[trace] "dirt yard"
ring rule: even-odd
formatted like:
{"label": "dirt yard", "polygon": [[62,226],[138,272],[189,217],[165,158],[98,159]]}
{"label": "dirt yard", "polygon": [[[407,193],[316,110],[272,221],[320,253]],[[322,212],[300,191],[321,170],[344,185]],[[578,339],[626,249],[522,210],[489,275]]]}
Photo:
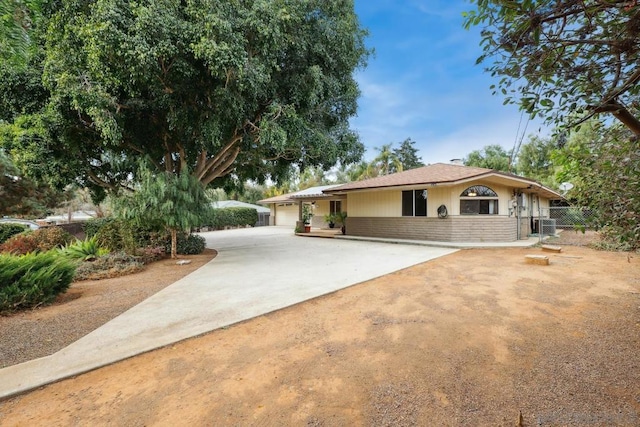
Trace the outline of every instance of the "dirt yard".
{"label": "dirt yard", "polygon": [[525,254],[542,254],[539,248],[465,250],[301,304],[195,338],[0,402],[0,425],[91,425],[342,426],[346,425],[405,426],[443,425],[534,426],[640,426],[640,258],[635,254],[600,252],[577,246],[564,246],[561,254],[549,254],[551,266],[525,265]]}

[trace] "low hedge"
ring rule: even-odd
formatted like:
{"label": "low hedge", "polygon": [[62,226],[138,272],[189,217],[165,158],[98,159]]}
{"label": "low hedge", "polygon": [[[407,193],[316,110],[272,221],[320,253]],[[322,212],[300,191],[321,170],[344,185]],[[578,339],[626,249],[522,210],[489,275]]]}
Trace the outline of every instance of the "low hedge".
{"label": "low hedge", "polygon": [[33,307],[51,302],[61,293],[65,292],[73,280],[76,268],[74,263],[61,257],[54,251],[40,253],[30,253],[22,256],[8,255],[0,255],[0,312],[9,312],[21,309]]}
{"label": "low hedge", "polygon": [[231,207],[227,208],[212,209],[211,217],[205,226],[221,229],[227,227],[235,227],[254,226],[258,221],[258,214],[256,209],[243,207]]}
{"label": "low hedge", "polygon": [[[191,234],[188,235],[179,233],[177,241],[177,254],[182,255],[192,255],[201,254],[204,250],[206,246],[206,241],[202,236]],[[166,253],[171,253],[171,238],[165,241],[165,249]]]}
{"label": "low hedge", "polygon": [[5,223],[0,223],[0,244],[3,243],[11,237],[15,235],[23,232],[27,230],[27,226],[21,224]]}

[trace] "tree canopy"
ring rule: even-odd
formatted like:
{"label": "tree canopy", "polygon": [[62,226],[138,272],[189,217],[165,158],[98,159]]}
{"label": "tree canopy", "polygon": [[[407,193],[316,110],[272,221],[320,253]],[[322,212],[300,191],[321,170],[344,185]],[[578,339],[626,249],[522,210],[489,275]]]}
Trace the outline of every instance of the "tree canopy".
{"label": "tree canopy", "polygon": [[516,171],[519,175],[532,179],[534,179],[551,188],[558,188],[555,179],[556,168],[553,162],[552,154],[558,147],[557,142],[551,138],[545,138],[538,136],[530,135],[528,141],[521,146],[517,156]]}
{"label": "tree canopy", "polygon": [[417,168],[425,166],[422,160],[417,154],[418,150],[414,145],[416,143],[410,138],[408,138],[401,142],[399,147],[394,149],[393,150],[394,155],[398,158],[402,165],[402,170],[408,170]]}
{"label": "tree canopy", "polygon": [[636,250],[640,248],[640,198],[636,196],[640,185],[640,152],[630,136],[631,132],[627,129],[620,126],[607,127],[597,122],[590,121],[578,131],[571,134],[567,145],[553,153],[553,160],[560,168],[558,176],[559,182],[568,181],[575,186],[567,195],[580,206],[586,206],[591,209],[596,227],[601,229],[603,235],[608,243],[614,243],[616,248],[628,250]]}
{"label": "tree canopy", "polygon": [[174,1],[60,0],[47,13],[41,46],[45,53],[43,80],[50,97],[40,112],[54,141],[47,145],[53,157],[79,162],[79,181],[114,191],[138,171],[138,158],[148,157],[157,170],[178,174],[187,169],[204,185],[229,179],[241,182],[251,179],[261,182],[268,176],[275,180],[287,173],[288,165],[332,167],[337,161],[349,163],[359,160],[364,150],[356,134],[348,128],[348,119],[355,114],[359,91],[352,73],[365,65],[369,51],[363,43],[367,33],[360,26],[350,0],[236,0],[232,1],[200,0]]}
{"label": "tree canopy", "polygon": [[485,168],[508,172],[510,165],[510,154],[506,152],[502,146],[496,144],[486,146],[481,150],[474,150],[465,157],[463,161],[466,166],[472,166]]}
{"label": "tree canopy", "polygon": [[0,148],[0,217],[7,215],[11,216],[30,217],[39,217],[45,215],[51,211],[58,203],[63,202],[68,198],[69,194],[62,191],[58,191],[45,184],[35,181],[24,175],[6,154]]}
{"label": "tree canopy", "polygon": [[0,62],[9,62],[14,65],[23,64],[26,62],[33,50],[32,30],[41,17],[41,8],[42,0],[2,0],[0,3]]}
{"label": "tree canopy", "polygon": [[505,0],[472,0],[476,5],[476,9],[467,13],[464,24],[466,28],[477,25],[481,27],[483,53],[477,61],[487,63],[487,70],[500,81],[491,87],[505,96],[505,103],[517,103],[533,116],[540,114],[557,125],[563,124],[567,116],[571,116],[574,125],[600,113],[610,113],[636,135],[640,135],[640,105],[637,100],[640,89],[640,8],[636,1],[620,0],[536,0],[515,1]]}

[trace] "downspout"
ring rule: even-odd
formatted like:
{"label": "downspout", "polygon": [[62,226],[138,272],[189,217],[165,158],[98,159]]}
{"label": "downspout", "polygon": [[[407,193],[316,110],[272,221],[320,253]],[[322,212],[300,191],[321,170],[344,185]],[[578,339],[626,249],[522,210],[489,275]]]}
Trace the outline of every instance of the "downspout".
{"label": "downspout", "polygon": [[521,236],[520,213],[521,193],[516,193],[516,202],[515,211],[516,223],[517,239],[519,242]]}
{"label": "downspout", "polygon": [[542,243],[543,239],[543,234],[542,232],[543,228],[543,224],[541,214],[540,198],[539,195],[536,195],[538,207],[538,222],[540,230],[539,231],[539,242]]}

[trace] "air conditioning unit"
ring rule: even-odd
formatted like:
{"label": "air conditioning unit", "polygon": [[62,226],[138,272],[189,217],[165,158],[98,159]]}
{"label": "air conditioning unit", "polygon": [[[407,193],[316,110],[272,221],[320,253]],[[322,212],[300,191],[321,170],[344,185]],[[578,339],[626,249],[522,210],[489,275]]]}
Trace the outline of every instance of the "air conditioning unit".
{"label": "air conditioning unit", "polygon": [[542,235],[555,235],[556,233],[556,219],[542,218],[540,221]]}

